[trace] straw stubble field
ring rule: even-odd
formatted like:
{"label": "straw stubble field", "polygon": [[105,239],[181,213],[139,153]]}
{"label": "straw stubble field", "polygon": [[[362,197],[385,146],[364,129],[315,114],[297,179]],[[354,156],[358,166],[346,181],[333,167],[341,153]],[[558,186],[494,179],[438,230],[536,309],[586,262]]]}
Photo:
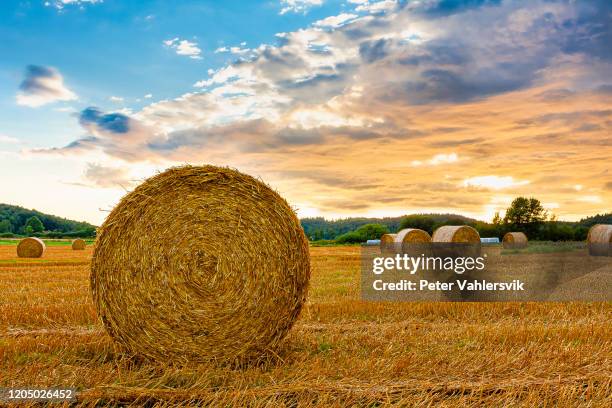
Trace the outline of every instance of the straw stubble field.
{"label": "straw stubble field", "polygon": [[214,405],[292,406],[301,405],[339,406],[354,405],[479,406],[483,404],[539,406],[609,406],[612,402],[612,308],[610,303],[491,303],[469,304],[447,303],[366,303],[359,300],[359,247],[311,248],[312,276],[309,298],[300,318],[276,354],[247,366],[184,365],[152,363],[123,353],[113,344],[96,317],[89,290],[89,261],[92,254],[90,246],[84,251],[72,251],[69,246],[50,246],[41,260],[24,260],[15,258],[15,246],[0,246],[0,387],[77,387],[80,401],[86,403],[122,403],[139,405],[146,401],[167,405],[206,403]]}

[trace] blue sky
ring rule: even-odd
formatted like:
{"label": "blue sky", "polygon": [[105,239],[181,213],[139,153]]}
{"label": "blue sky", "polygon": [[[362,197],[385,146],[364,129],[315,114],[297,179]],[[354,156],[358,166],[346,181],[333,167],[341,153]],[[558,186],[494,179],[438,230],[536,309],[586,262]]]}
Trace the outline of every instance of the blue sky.
{"label": "blue sky", "polygon": [[487,220],[505,209],[516,195],[534,195],[561,219],[576,219],[612,208],[611,140],[612,114],[612,5],[609,1],[521,0],[316,0],[212,1],[35,0],[3,2],[0,12],[0,136],[0,201],[99,223],[122,195],[143,179],[172,165],[207,163],[230,166],[264,179],[288,199],[301,216],[380,216],[419,212],[455,212]]}
{"label": "blue sky", "polygon": [[[69,114],[57,115],[57,106],[43,107],[34,111],[14,105],[14,91],[23,79],[24,68],[31,64],[56,67],[62,74],[70,86],[80,97],[78,102],[64,105],[80,108],[93,105],[111,110],[123,107],[138,108],[150,102],[144,96],[151,93],[153,100],[167,99],[192,90],[195,82],[205,77],[208,69],[216,69],[236,58],[232,54],[213,52],[221,46],[239,46],[245,41],[248,48],[264,43],[275,44],[278,40],[275,33],[295,30],[342,9],[341,1],[328,1],[321,5],[309,7],[307,12],[287,12],[281,15],[283,4],[275,1],[141,1],[107,0],[99,3],[79,2],[58,6],[61,2],[7,0],[0,10],[0,34],[4,40],[0,45],[0,52],[4,56],[0,68],[2,116],[0,120],[3,130],[37,144],[49,146],[67,141],[81,132],[79,126]],[[198,44],[203,59],[197,60],[183,57],[162,46],[162,42],[176,37]],[[45,123],[45,133],[41,134],[37,124],[38,120]],[[124,98],[123,103],[109,101],[112,96]]]}

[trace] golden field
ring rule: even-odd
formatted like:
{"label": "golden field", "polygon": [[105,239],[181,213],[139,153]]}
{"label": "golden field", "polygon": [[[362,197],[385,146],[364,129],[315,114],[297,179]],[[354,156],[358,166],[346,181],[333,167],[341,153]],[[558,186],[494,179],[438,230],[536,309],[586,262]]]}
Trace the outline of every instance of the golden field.
{"label": "golden field", "polygon": [[485,406],[612,406],[612,307],[609,303],[368,303],[360,301],[359,288],[360,262],[358,247],[311,247],[312,273],[309,301],[280,350],[253,364],[242,366],[184,365],[153,363],[124,353],[113,343],[97,320],[89,292],[89,262],[92,253],[90,245],[85,251],[74,251],[68,246],[48,246],[44,259],[26,260],[16,258],[14,245],[1,245],[0,250],[0,387],[77,387],[80,401],[83,405],[105,404],[150,405],[275,406]]}

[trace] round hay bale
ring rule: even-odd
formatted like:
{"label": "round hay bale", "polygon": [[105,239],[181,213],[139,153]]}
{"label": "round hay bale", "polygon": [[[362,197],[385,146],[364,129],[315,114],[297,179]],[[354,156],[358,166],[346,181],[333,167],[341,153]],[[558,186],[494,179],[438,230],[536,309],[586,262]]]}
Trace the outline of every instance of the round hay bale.
{"label": "round hay bale", "polygon": [[72,249],[75,250],[84,250],[86,247],[86,242],[82,239],[79,238],[72,241]]}
{"label": "round hay bale", "polygon": [[472,227],[465,225],[460,226],[444,226],[440,227],[434,231],[432,238],[434,252],[437,256],[444,257],[475,257],[480,256],[481,248],[480,236],[477,230]]}
{"label": "round hay bale", "polygon": [[504,235],[502,241],[504,249],[517,249],[526,248],[528,244],[528,239],[526,235],[522,232],[509,232]]}
{"label": "round hay bale", "polygon": [[612,256],[612,225],[604,224],[596,224],[590,228],[587,238],[589,253],[592,256]]}
{"label": "round hay bale", "polygon": [[34,237],[29,237],[20,241],[17,247],[17,253],[18,257],[23,258],[38,258],[42,257],[44,253],[46,248],[45,243],[41,239]]}
{"label": "round hay bale", "polygon": [[91,288],[96,309],[110,336],[130,351],[156,360],[167,361],[241,361],[261,356],[278,345],[295,322],[306,299],[310,270],[308,241],[294,212],[285,200],[261,181],[231,169],[212,166],[183,166],[169,169],[147,180],[123,198],[99,229],[91,265]]}
{"label": "round hay bale", "polygon": [[420,254],[425,252],[432,240],[431,236],[425,230],[410,228],[406,228],[398,232],[395,236],[395,243],[398,248],[401,248],[402,253]]}
{"label": "round hay bale", "polygon": [[394,234],[389,233],[381,236],[380,241],[380,248],[382,253],[390,253],[394,252],[395,247],[394,243],[396,234]]}

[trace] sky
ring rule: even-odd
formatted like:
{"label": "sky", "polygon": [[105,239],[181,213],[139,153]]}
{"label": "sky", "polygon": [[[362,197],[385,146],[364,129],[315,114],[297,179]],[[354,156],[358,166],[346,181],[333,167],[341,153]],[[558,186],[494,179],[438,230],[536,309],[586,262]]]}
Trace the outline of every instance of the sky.
{"label": "sky", "polygon": [[0,201],[99,225],[123,195],[151,175],[175,165],[206,163],[232,167],[262,179],[287,199],[301,217],[393,216],[411,213],[457,213],[490,221],[496,211],[503,212],[516,196],[535,196],[560,220],[572,220],[612,210],[612,1],[411,0],[283,0],[249,1],[4,0],[0,14]]}

